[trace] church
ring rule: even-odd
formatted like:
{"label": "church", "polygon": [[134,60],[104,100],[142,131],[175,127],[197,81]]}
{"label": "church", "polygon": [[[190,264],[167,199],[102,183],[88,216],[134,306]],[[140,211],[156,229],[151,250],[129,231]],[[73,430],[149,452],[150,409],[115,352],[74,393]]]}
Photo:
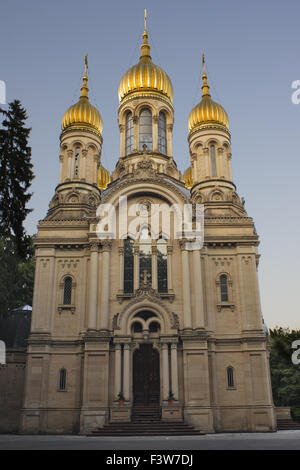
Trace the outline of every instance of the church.
{"label": "church", "polygon": [[[128,70],[120,80],[118,119],[120,134],[120,155],[112,174],[104,168],[101,161],[103,123],[100,112],[89,101],[87,57],[79,101],[68,109],[63,117],[60,139],[60,171],[58,183],[46,217],[39,222],[35,245],[36,268],[31,327],[28,343],[24,398],[20,426],[21,433],[90,433],[111,423],[131,423],[136,413],[155,413],[162,423],[185,423],[205,433],[275,431],[276,425],[270,378],[268,340],[263,324],[258,287],[258,235],[232,180],[231,165],[231,139],[228,116],[223,107],[212,100],[203,57],[202,96],[189,115],[187,133],[191,165],[181,174],[173,158],[172,139],[174,116],[172,83],[166,72],[152,62],[146,23],[139,62]],[[202,245],[191,250],[187,238],[178,236],[173,229],[167,237],[159,207],[184,209],[186,205],[204,207],[204,237]],[[99,226],[104,218],[102,207],[115,209],[117,237],[110,236],[109,226],[102,224],[107,236],[99,236]],[[126,199],[127,230],[119,236],[121,203]],[[155,232],[149,221],[153,206],[157,211],[158,228]],[[143,221],[132,230],[134,216],[139,216]]]}

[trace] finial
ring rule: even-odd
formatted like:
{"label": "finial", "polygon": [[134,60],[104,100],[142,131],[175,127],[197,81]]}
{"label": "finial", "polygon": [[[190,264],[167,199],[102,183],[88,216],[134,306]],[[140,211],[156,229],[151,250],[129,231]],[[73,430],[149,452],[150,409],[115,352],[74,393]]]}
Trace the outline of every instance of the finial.
{"label": "finial", "polygon": [[147,23],[147,11],[145,8],[144,17],[144,25],[145,29],[143,35],[143,43],[141,46],[141,55],[140,60],[144,62],[149,62],[151,61],[150,50],[150,46],[148,42]]}
{"label": "finial", "polygon": [[87,86],[88,78],[87,74],[88,66],[88,54],[86,54],[85,57],[85,72],[83,78],[83,85],[81,88],[81,94],[80,99],[82,99],[84,98],[88,99],[88,93],[89,89]]}
{"label": "finial", "polygon": [[202,79],[203,83],[201,89],[202,87],[202,97],[206,96],[210,97],[209,89],[210,87],[207,82],[207,77],[205,67],[205,56],[203,51],[202,56],[202,64],[203,70]]}

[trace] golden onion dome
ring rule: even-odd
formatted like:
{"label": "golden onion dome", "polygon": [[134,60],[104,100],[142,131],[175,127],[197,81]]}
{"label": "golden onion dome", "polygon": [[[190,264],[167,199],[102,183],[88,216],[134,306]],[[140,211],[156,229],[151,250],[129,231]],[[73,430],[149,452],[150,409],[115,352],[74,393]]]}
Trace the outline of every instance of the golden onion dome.
{"label": "golden onion dome", "polygon": [[89,101],[88,94],[89,89],[87,86],[88,79],[87,72],[87,54],[85,60],[85,73],[83,79],[83,85],[81,88],[81,95],[79,101],[75,104],[69,107],[65,113],[62,120],[62,132],[71,128],[88,128],[100,135],[102,134],[103,126],[102,120],[101,116],[99,112],[95,107],[91,105]]}
{"label": "golden onion dome", "polygon": [[105,190],[108,186],[111,180],[111,177],[109,171],[102,166],[102,163],[99,168],[98,175],[98,188],[101,190]]}
{"label": "golden onion dome", "polygon": [[188,128],[190,132],[197,128],[204,128],[212,125],[216,125],[224,127],[227,131],[229,128],[229,122],[227,114],[223,107],[219,104],[214,102],[211,98],[209,91],[209,86],[207,82],[207,76],[205,71],[204,54],[203,55],[203,69],[202,82],[203,80],[202,89],[202,98],[199,104],[196,105],[191,112],[188,119]]}
{"label": "golden onion dome", "polygon": [[124,99],[125,97],[137,95],[138,96],[143,96],[151,94],[162,96],[172,103],[173,99],[173,87],[170,79],[166,72],[161,68],[153,63],[150,54],[150,46],[148,42],[148,35],[145,24],[145,30],[143,34],[143,43],[141,46],[141,54],[139,63],[130,68],[123,76],[120,83],[118,92],[120,104]]}
{"label": "golden onion dome", "polygon": [[193,187],[194,183],[192,167],[190,167],[186,169],[183,175],[183,181],[185,185],[186,188],[189,189]]}

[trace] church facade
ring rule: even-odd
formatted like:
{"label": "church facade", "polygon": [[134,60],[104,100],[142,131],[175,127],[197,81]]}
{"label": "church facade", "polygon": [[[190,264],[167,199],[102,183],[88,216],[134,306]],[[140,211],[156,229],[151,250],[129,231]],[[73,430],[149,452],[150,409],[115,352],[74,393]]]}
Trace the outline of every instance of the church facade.
{"label": "church facade", "polygon": [[[110,422],[130,422],[134,406],[158,406],[163,421],[184,421],[205,432],[246,431],[274,431],[276,427],[270,379],[267,338],[263,326],[258,287],[258,240],[253,221],[248,215],[232,181],[231,166],[231,139],[227,114],[223,108],[212,100],[203,61],[202,96],[200,103],[191,111],[188,123],[188,142],[192,164],[182,175],[172,157],[172,136],[174,117],[172,84],[166,72],[152,62],[147,30],[144,30],[140,61],[125,73],[119,87],[120,156],[112,175],[101,165],[102,121],[99,111],[89,103],[87,61],[79,101],[68,109],[63,118],[60,142],[60,177],[46,217],[39,223],[35,246],[36,268],[31,331],[28,342],[24,405],[21,415],[21,433],[88,433]],[[204,245],[190,250],[187,239],[178,237],[174,229],[167,238],[161,209],[178,207],[184,213],[185,205],[204,207]],[[124,200],[127,224],[123,236],[111,237],[109,224],[102,223],[105,219],[103,208],[112,208],[116,216],[116,234],[120,233],[120,214]],[[154,236],[150,216],[154,207],[157,211],[158,228]],[[98,236],[101,223],[107,236]],[[137,216],[141,222],[133,228]]]}

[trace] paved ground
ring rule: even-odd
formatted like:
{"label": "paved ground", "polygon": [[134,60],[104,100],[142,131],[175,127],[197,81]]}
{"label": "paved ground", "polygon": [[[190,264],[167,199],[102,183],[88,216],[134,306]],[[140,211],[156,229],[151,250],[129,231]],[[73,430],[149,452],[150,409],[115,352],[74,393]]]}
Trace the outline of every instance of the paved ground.
{"label": "paved ground", "polygon": [[166,437],[165,436],[153,437],[108,437],[62,436],[31,436],[9,435],[0,435],[0,450],[10,450],[29,449],[33,450],[44,449],[86,450],[84,449],[120,450],[219,450],[228,449],[233,450],[244,449],[253,450],[300,450],[300,430],[295,431],[279,431],[276,433],[253,433],[237,434],[239,433],[196,436]]}

